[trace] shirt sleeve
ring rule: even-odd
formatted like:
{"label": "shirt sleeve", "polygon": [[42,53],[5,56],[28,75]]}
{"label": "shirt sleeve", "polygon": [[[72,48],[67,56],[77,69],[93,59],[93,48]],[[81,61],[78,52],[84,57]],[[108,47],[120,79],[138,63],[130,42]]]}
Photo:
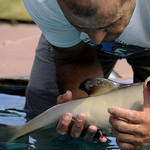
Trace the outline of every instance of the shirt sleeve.
{"label": "shirt sleeve", "polygon": [[80,36],[80,32],[79,32],[67,21],[62,12],[56,0],[41,0],[43,1],[37,0],[23,0],[24,2],[24,4],[27,10],[34,21],[41,30],[45,36],[48,41],[53,45],[59,47],[69,47],[73,46],[77,44],[81,41]]}

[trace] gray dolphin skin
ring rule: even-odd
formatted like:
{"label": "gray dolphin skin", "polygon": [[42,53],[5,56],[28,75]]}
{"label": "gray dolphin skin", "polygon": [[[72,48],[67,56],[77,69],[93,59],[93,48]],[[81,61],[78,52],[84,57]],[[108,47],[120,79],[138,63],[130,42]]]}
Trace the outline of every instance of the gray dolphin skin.
{"label": "gray dolphin skin", "polygon": [[86,114],[86,126],[92,125],[96,125],[99,129],[101,129],[104,134],[109,135],[110,135],[111,131],[111,126],[109,123],[109,114],[107,111],[108,107],[113,106],[118,106],[122,108],[140,111],[142,110],[143,100],[143,83],[137,84],[126,85],[122,85],[113,81],[107,79],[101,78],[90,78],[83,82],[80,86],[80,88],[87,92],[89,95],[89,97],[76,100],[57,105],[54,106],[49,109],[23,125],[15,126],[10,125],[0,124],[0,142],[11,142],[23,136],[31,133],[41,129],[45,127],[52,126],[56,126],[59,120],[62,116],[64,113],[68,112],[72,113],[73,117],[75,118],[77,114],[81,112]]}

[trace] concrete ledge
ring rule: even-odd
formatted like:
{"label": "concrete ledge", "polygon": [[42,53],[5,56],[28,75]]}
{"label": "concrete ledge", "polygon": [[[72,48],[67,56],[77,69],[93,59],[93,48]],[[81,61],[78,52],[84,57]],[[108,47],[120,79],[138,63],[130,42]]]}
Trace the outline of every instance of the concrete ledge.
{"label": "concrete ledge", "polygon": [[0,93],[7,94],[16,95],[25,96],[25,92],[26,88],[27,85],[29,80],[27,79],[5,79],[1,78],[0,81]]}

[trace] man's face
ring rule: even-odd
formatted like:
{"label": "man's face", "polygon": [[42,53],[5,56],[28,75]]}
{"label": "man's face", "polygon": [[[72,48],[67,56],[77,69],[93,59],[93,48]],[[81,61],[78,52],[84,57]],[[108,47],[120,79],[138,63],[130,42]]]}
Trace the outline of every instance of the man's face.
{"label": "man's face", "polygon": [[91,39],[93,43],[98,44],[103,41],[104,42],[110,42],[118,38],[125,28],[128,25],[134,11],[136,3],[136,0],[126,0],[121,6],[121,4],[120,0],[84,0],[82,1],[90,2],[92,3],[92,7],[98,8],[95,15],[88,17],[81,17],[74,14],[73,14],[71,10],[67,9],[67,6],[60,0],[58,0],[58,3],[64,14],[67,20],[80,32],[84,32],[88,34],[88,35]]}

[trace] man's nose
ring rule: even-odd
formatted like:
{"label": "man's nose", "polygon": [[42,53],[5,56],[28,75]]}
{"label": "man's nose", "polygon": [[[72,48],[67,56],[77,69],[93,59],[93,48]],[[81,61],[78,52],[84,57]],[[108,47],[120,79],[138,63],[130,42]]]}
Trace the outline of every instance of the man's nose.
{"label": "man's nose", "polygon": [[100,44],[101,42],[105,37],[107,33],[107,30],[105,29],[101,30],[103,29],[97,29],[95,30],[90,30],[88,33],[88,35],[94,44]]}

